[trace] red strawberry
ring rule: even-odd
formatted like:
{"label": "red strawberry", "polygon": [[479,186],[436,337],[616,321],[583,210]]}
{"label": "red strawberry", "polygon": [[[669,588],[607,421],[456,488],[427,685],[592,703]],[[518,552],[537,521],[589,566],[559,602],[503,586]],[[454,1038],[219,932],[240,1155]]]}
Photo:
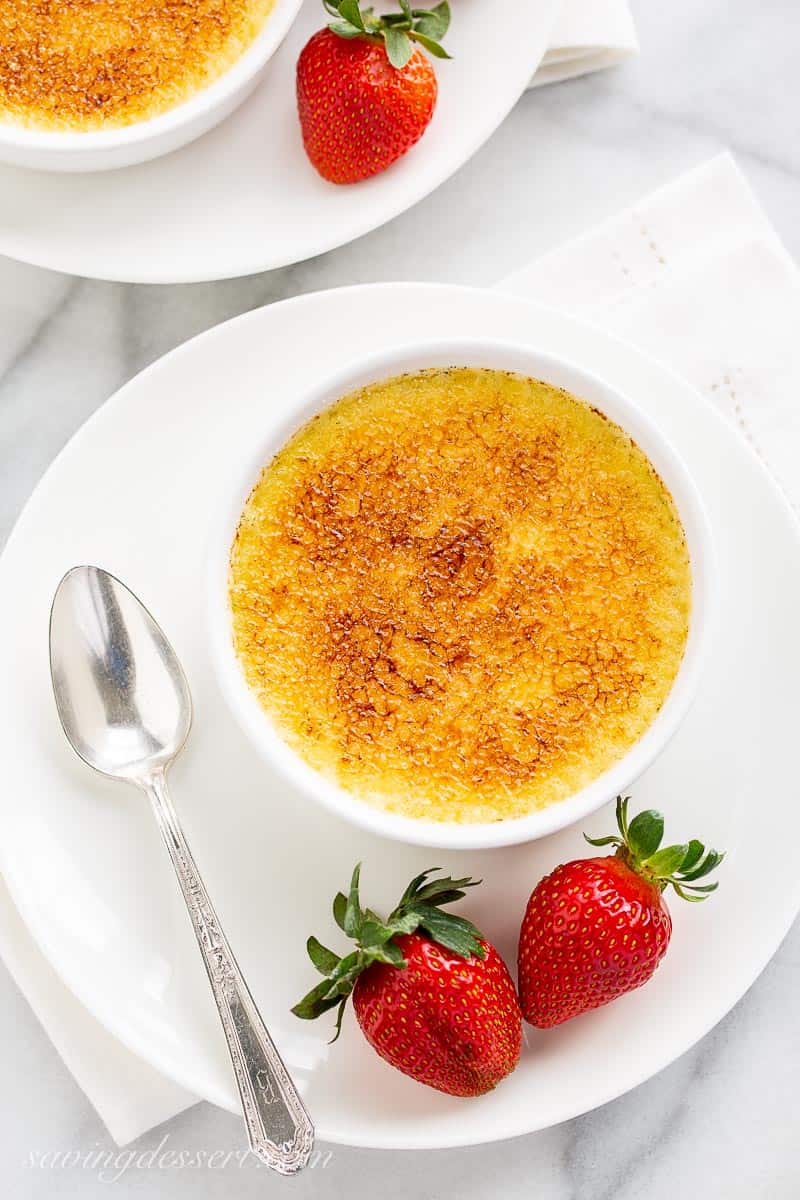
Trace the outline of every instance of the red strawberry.
{"label": "red strawberry", "polygon": [[465,888],[475,885],[471,878],[429,880],[431,869],[415,877],[385,923],[371,909],[361,910],[358,892],[360,867],[355,868],[348,898],[339,892],[334,902],[334,916],[341,929],[356,941],[358,949],[342,959],[311,937],[306,945],[312,962],[326,978],[291,1010],[301,1018],[312,1019],[334,1007],[338,1009],[335,1038],[339,1033],[344,1008],[351,991],[356,1018],[369,1043],[388,1063],[420,1082],[452,1095],[473,1096],[488,1092],[517,1066],[521,1044],[521,1016],[514,986],[502,958],[469,921],[442,911],[441,907],[463,897]]}
{"label": "red strawberry", "polygon": [[431,11],[413,10],[401,0],[401,13],[376,17],[371,10],[361,11],[358,0],[329,0],[324,7],[337,19],[310,39],[301,53],[297,66],[297,101],[303,139],[308,158],[323,177],[334,183],[356,183],[385,169],[417,143],[432,118],[437,96],[437,82],[431,63],[414,43],[420,43],[437,56],[448,57],[438,41],[448,27],[450,16],[446,2]]}
{"label": "red strawberry", "polygon": [[558,867],[538,884],[529,900],[521,928],[518,955],[518,973],[521,1007],[525,1019],[539,1028],[548,1028],[609,1002],[648,981],[667,950],[673,925],[662,893],[669,884],[682,899],[698,901],[706,898],[718,885],[696,883],[718,865],[724,856],[696,841],[660,849],[664,824],[662,815],[652,810],[642,812],[628,824],[628,799],[617,798],[618,835],[586,840],[595,846],[616,845],[615,856],[577,860]]}

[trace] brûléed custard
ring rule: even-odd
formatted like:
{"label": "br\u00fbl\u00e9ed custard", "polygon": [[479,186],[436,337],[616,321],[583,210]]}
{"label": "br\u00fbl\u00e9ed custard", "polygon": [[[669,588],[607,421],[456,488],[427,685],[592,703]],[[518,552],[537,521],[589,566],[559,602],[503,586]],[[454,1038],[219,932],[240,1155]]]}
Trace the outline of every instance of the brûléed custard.
{"label": "br\u00fbl\u00e9ed custard", "polygon": [[684,654],[690,617],[691,575],[684,531],[672,498],[645,454],[621,428],[577,397],[542,382],[493,369],[431,369],[378,382],[345,397],[304,425],[267,465],[244,507],[231,554],[229,588],[235,649],[248,683],[286,741],[311,765],[363,800],[412,818],[468,822],[512,819],[560,800],[586,785],[626,753],[652,723],[670,690]]}
{"label": "br\u00fbl\u00e9ed custard", "polygon": [[274,0],[0,0],[0,121],[53,130],[84,131],[123,126],[152,118],[170,109],[213,82],[239,58],[259,32],[273,7]]}

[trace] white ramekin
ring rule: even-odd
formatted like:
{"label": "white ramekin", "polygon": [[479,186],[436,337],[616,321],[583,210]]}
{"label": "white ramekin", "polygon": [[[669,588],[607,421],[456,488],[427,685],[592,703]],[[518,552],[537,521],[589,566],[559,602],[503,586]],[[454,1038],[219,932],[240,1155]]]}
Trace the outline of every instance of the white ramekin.
{"label": "white ramekin", "polygon": [[301,6],[303,0],[277,0],[260,31],[245,51],[223,75],[182,103],[154,118],[122,127],[88,131],[45,131],[0,121],[0,162],[39,170],[83,172],[113,169],[147,161],[177,149],[211,129],[233,111],[256,86],[267,64],[285,37]]}
{"label": "white ramekin", "polygon": [[[292,784],[340,816],[372,832],[409,843],[453,849],[489,848],[534,840],[582,819],[631,785],[658,756],[677,729],[694,699],[709,634],[713,570],[710,530],[701,499],[683,461],[655,425],[632,400],[597,377],[561,359],[521,345],[491,341],[463,340],[418,344],[384,352],[345,367],[309,393],[287,397],[280,416],[255,440],[256,449],[247,462],[240,464],[223,499],[220,519],[213,533],[209,561],[209,617],[211,650],[217,676],[228,705],[258,750]],[[282,738],[248,686],[234,651],[228,597],[229,555],[243,506],[262,469],[298,427],[338,398],[367,383],[430,367],[467,366],[508,370],[550,382],[586,400],[626,430],[648,456],[674,498],[686,532],[692,571],[692,606],[689,635],[682,664],[667,699],[652,725],[625,755],[589,785],[564,800],[526,816],[501,822],[465,824],[425,821],[388,813],[363,801],[308,765]]]}

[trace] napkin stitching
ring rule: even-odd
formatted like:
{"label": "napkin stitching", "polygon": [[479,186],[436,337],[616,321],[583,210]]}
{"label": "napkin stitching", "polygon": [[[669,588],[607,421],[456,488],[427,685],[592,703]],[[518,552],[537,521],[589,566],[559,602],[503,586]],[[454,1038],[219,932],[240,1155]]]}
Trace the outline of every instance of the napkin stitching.
{"label": "napkin stitching", "polygon": [[[745,407],[732,377],[737,375],[743,381],[747,381],[747,374],[744,368],[734,365],[727,365],[703,390],[715,407],[720,408],[719,397],[720,390],[726,395],[731,403],[725,407],[727,419],[735,425],[779,486],[793,511],[800,514],[800,504],[794,499],[782,473],[777,470],[752,428]],[[615,250],[611,256],[619,262],[624,275],[631,281],[631,290],[605,301],[603,306],[606,312],[620,310],[630,303],[636,291],[652,291],[658,287],[659,279],[651,276],[639,282],[634,272],[625,265],[625,260],[619,250]],[[669,269],[669,263],[662,256],[658,256],[659,265]],[[657,246],[652,246],[648,240],[648,245],[657,255]],[[646,229],[642,227],[642,235],[647,237]]]}
{"label": "napkin stitching", "polygon": [[747,381],[747,373],[743,368],[734,366],[728,368],[705,389],[715,406],[719,407],[715,394],[721,391],[726,393],[730,402],[730,417],[778,485],[793,511],[800,514],[800,506],[795,500],[781,472],[777,470],[750,426],[747,414],[741,400],[732,376],[738,375],[743,381]]}
{"label": "napkin stitching", "polygon": [[644,240],[648,248],[660,266],[664,266],[668,263],[655,240],[655,236],[649,226],[642,220],[639,227],[639,234]]}

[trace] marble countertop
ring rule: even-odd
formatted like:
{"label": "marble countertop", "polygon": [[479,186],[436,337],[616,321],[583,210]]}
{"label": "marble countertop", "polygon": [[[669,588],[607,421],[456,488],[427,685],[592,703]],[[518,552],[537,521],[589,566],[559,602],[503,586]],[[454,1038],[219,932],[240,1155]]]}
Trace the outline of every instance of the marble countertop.
{"label": "marble countertop", "polygon": [[[798,140],[800,23],[796,0],[676,0],[665,6],[635,0],[633,6],[643,55],[619,70],[528,93],[489,144],[438,192],[392,224],[338,251],[293,267],[239,281],[162,288],[99,283],[68,278],[0,260],[0,539],[4,539],[42,472],[72,433],[117,387],[163,352],[210,325],[264,303],[302,292],[369,280],[422,279],[487,285],[726,147],[733,151],[791,253],[800,260],[800,144]],[[793,1200],[800,1193],[795,1076],[800,1060],[796,997],[800,970],[800,929],[796,926],[765,973],[730,1015],[693,1050],[659,1076],[605,1108],[544,1133],[494,1146],[421,1155],[323,1148],[313,1170],[285,1185],[253,1165],[157,1170],[130,1163],[126,1154],[104,1169],[32,1166],[44,1151],[118,1152],[7,975],[0,967],[0,1009],[4,1029],[0,1174],[5,1195],[35,1200],[52,1194],[90,1200],[111,1184],[119,1197],[248,1197],[289,1185],[298,1197],[423,1197],[455,1194],[469,1200],[501,1194],[514,1198],[535,1194],[550,1200],[665,1200],[679,1190],[732,1200]],[[166,1136],[171,1150],[235,1151],[241,1144],[241,1127],[234,1117],[203,1104],[135,1143],[135,1154],[154,1150]]]}

